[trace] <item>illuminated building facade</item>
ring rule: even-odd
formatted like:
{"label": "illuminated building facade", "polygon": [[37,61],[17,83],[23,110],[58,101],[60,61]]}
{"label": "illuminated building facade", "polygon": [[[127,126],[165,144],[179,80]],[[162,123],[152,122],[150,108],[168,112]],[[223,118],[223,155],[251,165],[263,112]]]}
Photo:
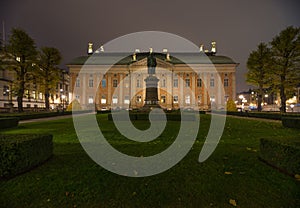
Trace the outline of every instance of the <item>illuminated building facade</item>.
{"label": "illuminated building facade", "polygon": [[[70,75],[70,88],[69,101],[77,99],[81,105],[83,109],[89,109],[95,106],[97,110],[102,110],[114,108],[123,108],[138,109],[143,107],[145,103],[146,89],[146,85],[145,80],[148,76],[147,69],[147,57],[152,53],[156,59],[156,69],[155,76],[159,79],[158,86],[158,102],[161,108],[167,109],[190,108],[198,110],[220,109],[224,108],[224,103],[230,99],[235,100],[236,92],[236,69],[238,64],[228,57],[216,55],[216,43],[212,41],[212,50],[203,52],[203,46],[198,53],[169,53],[166,49],[162,52],[145,52],[137,51],[131,54],[112,53],[105,52],[103,48],[92,55],[93,52],[91,43],[88,50],[89,55],[75,58],[68,66]],[[223,90],[224,94],[219,92]]]}

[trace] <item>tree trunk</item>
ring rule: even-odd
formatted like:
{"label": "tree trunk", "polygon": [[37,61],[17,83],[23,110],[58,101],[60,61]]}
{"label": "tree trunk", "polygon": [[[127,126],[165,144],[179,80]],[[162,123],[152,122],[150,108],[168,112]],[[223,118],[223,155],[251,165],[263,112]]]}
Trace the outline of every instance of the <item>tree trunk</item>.
{"label": "tree trunk", "polygon": [[284,91],[284,87],[282,85],[280,88],[280,92],[281,104],[281,108],[280,109],[281,113],[286,113],[286,96]]}
{"label": "tree trunk", "polygon": [[45,106],[47,111],[49,111],[50,107],[49,100],[49,96],[50,96],[48,87],[46,87],[45,92]]}
{"label": "tree trunk", "polygon": [[262,99],[262,94],[259,94],[258,97],[258,105],[257,109],[260,113],[262,110],[262,105],[261,107]]}
{"label": "tree trunk", "polygon": [[285,80],[285,76],[281,76],[281,80],[280,91],[281,104],[281,108],[280,109],[281,113],[286,113],[286,98],[284,84]]}
{"label": "tree trunk", "polygon": [[259,89],[258,98],[258,105],[257,109],[260,113],[262,110],[262,105],[261,107],[263,92],[263,87],[260,83]]}
{"label": "tree trunk", "polygon": [[23,102],[24,88],[24,84],[23,84],[18,91],[17,96],[18,110],[18,112],[23,112]]}

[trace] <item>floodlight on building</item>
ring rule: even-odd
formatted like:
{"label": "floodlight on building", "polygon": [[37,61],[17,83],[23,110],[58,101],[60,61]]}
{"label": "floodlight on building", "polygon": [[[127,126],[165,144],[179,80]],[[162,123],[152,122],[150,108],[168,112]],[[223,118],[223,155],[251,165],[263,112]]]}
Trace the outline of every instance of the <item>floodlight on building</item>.
{"label": "floodlight on building", "polygon": [[149,48],[149,52],[152,53],[153,52],[153,48]]}
{"label": "floodlight on building", "polygon": [[140,49],[136,48],[138,49],[135,49],[135,53],[140,53]]}
{"label": "floodlight on building", "polygon": [[104,52],[104,46],[102,44],[100,47],[100,52]]}
{"label": "floodlight on building", "polygon": [[164,48],[163,51],[163,53],[167,53],[168,51],[168,49]]}
{"label": "floodlight on building", "polygon": [[16,57],[16,61],[21,62],[21,58],[20,57]]}

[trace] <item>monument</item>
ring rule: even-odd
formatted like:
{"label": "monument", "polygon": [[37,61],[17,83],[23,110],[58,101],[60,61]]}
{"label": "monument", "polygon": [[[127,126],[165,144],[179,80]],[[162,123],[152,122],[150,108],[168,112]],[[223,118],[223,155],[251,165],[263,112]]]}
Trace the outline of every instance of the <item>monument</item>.
{"label": "monument", "polygon": [[146,82],[146,90],[145,103],[143,107],[145,109],[160,108],[159,104],[158,103],[158,91],[157,87],[159,80],[155,75],[155,69],[157,64],[156,59],[153,54],[151,48],[149,54],[149,55],[147,58],[148,76],[144,81]]}

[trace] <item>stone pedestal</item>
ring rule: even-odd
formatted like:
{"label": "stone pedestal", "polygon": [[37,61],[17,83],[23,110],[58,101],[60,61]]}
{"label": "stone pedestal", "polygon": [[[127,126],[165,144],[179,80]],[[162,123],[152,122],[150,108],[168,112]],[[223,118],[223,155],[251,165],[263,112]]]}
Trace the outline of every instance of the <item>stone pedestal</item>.
{"label": "stone pedestal", "polygon": [[160,108],[158,97],[158,91],[157,87],[159,80],[157,77],[151,74],[144,80],[146,83],[146,90],[145,103],[143,107],[144,109],[159,108]]}

